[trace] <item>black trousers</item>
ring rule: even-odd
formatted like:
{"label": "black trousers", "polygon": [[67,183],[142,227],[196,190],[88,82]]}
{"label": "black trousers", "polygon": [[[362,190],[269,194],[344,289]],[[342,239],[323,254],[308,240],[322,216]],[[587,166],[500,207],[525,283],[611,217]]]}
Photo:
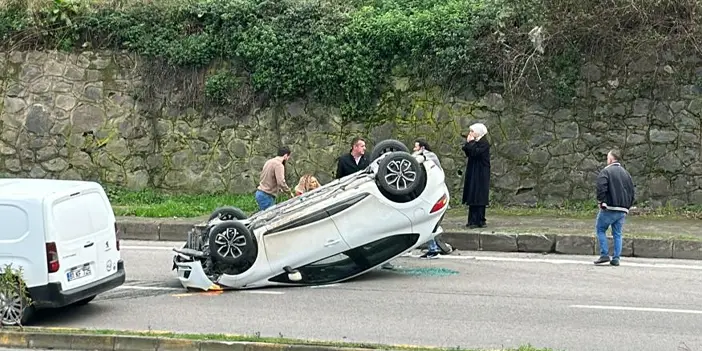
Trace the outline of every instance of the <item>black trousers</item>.
{"label": "black trousers", "polygon": [[469,206],[468,215],[468,221],[467,225],[475,225],[482,226],[486,224],[485,211],[486,213],[486,206],[482,205],[483,206]]}

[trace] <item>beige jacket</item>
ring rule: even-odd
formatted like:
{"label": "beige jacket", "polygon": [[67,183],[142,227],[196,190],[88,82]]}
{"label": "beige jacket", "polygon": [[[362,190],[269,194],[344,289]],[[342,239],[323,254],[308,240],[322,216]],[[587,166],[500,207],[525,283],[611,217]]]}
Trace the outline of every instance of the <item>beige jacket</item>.
{"label": "beige jacket", "polygon": [[275,197],[282,191],[289,193],[290,189],[285,180],[285,171],[282,157],[276,157],[269,159],[264,165],[260,177],[260,182],[257,189],[262,191]]}

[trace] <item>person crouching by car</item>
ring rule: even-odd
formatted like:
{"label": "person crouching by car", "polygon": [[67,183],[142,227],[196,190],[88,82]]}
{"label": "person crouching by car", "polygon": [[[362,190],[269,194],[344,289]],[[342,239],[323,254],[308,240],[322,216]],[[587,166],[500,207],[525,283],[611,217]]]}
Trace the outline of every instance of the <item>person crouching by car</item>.
{"label": "person crouching by car", "polygon": [[[433,161],[441,170],[441,165],[438,156],[432,152],[430,147],[428,143],[423,139],[419,138],[415,140],[413,152],[416,154],[420,154],[424,155],[427,159]],[[438,258],[441,251],[435,239],[433,239],[428,242],[429,247],[427,253],[423,254],[419,259],[431,259]]]}
{"label": "person crouching by car", "polygon": [[303,195],[302,194],[315,189],[321,186],[316,177],[311,174],[305,174],[300,178],[298,183],[295,189],[295,196]]}

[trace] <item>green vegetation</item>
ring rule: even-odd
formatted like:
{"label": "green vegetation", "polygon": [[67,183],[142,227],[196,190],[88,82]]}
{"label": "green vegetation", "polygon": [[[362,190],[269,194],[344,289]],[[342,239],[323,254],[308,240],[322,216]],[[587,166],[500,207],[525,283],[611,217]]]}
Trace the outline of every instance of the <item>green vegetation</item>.
{"label": "green vegetation", "polygon": [[[184,101],[243,107],[243,100],[263,96],[274,101],[288,101],[302,97],[310,97],[329,106],[338,106],[345,117],[360,118],[373,116],[379,94],[392,80],[393,75],[408,77],[413,82],[438,85],[448,90],[460,90],[477,82],[502,81],[506,96],[523,90],[532,93],[547,93],[557,101],[568,102],[574,93],[574,84],[583,62],[593,58],[610,63],[640,57],[679,45],[702,48],[701,3],[693,0],[614,0],[607,2],[568,0],[338,0],[0,0],[0,43],[5,50],[39,48],[72,51],[107,49],[124,49],[152,59],[140,66],[146,79],[152,80],[147,89],[179,87],[192,97]],[[538,90],[525,85],[534,79],[540,81]]]}
{"label": "green vegetation", "polygon": [[[21,327],[24,313],[27,307],[32,307],[32,302],[23,278],[24,274],[22,268],[13,269],[12,264],[5,265],[0,273],[0,305],[7,303],[12,303],[14,299],[19,298],[22,302],[25,309],[19,316],[12,315],[4,316],[3,313],[7,312],[3,309],[0,309],[0,319],[6,318],[13,318],[13,323],[17,323]],[[0,323],[0,328],[4,327],[2,323]],[[6,299],[3,302],[2,299]]]}
{"label": "green vegetation", "polygon": [[[105,186],[116,216],[131,216],[160,218],[169,217],[190,217],[207,216],[216,208],[222,206],[235,206],[250,214],[258,210],[253,195],[211,194],[192,195],[186,194],[170,194],[166,192],[149,189],[138,191],[130,191],[122,188]],[[491,216],[534,216],[568,218],[593,219],[597,211],[595,202],[571,202],[559,207],[526,207],[492,206],[489,211]],[[654,210],[645,209],[632,214],[648,218],[673,219],[693,218],[702,220],[702,207],[662,207]],[[465,215],[465,209],[456,202],[458,198],[454,197],[450,214],[461,217]],[[288,198],[283,197],[278,200],[283,201]]]}
{"label": "green vegetation", "polygon": [[[196,341],[218,341],[241,342],[254,342],[280,344],[299,345],[324,346],[346,348],[358,348],[380,350],[401,350],[424,351],[446,351],[450,350],[459,351],[479,351],[477,350],[460,348],[458,347],[446,348],[413,346],[405,345],[389,345],[365,343],[334,342],[299,339],[285,338],[282,334],[278,337],[261,337],[259,333],[255,335],[211,334],[191,334],[164,332],[143,332],[123,330],[109,330],[93,329],[53,328],[49,329],[37,328],[24,328],[24,330],[30,332],[37,331],[43,333],[72,334],[104,335],[153,337],[167,339],[176,339]],[[524,345],[517,348],[501,349],[498,351],[556,351],[549,348],[536,348],[530,345]],[[13,330],[13,328],[9,328],[6,330]]]}
{"label": "green vegetation", "polygon": [[242,195],[220,194],[209,195],[169,194],[165,192],[149,189],[138,191],[130,191],[115,187],[105,186],[106,190],[114,209],[115,215],[120,216],[131,216],[160,218],[167,217],[195,217],[208,215],[218,207],[223,206],[232,206],[237,207],[249,214],[257,211],[257,205],[253,195]]}

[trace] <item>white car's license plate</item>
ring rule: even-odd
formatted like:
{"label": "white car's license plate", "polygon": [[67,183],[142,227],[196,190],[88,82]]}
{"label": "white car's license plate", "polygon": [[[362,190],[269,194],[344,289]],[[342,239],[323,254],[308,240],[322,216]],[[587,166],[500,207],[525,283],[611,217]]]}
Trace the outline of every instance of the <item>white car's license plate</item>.
{"label": "white car's license plate", "polygon": [[91,275],[93,273],[92,272],[89,265],[83,265],[85,266],[75,268],[66,273],[67,275],[67,279],[69,282],[75,280],[83,278]]}

